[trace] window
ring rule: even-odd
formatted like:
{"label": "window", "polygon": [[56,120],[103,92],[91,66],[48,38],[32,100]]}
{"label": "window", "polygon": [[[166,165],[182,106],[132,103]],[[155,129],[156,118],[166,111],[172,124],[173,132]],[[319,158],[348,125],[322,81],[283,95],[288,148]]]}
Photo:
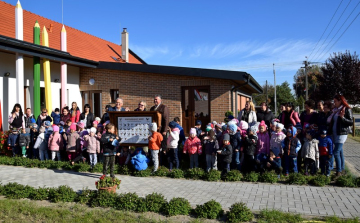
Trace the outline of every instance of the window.
{"label": "window", "polygon": [[115,103],[116,100],[119,96],[119,90],[117,89],[111,89],[110,91],[111,103]]}

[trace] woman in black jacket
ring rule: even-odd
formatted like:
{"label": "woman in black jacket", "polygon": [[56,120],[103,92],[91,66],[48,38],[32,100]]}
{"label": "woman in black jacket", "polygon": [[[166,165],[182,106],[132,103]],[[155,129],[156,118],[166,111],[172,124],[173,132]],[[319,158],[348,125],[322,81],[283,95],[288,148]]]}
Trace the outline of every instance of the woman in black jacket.
{"label": "woman in black jacket", "polygon": [[85,124],[85,129],[89,129],[91,128],[93,124],[92,124],[95,119],[94,114],[90,112],[90,106],[89,104],[85,104],[84,106],[84,110],[80,115],[80,121],[83,120],[84,120]]}
{"label": "woman in black jacket", "polygon": [[329,124],[329,130],[328,135],[333,135],[333,141],[334,147],[333,152],[333,156],[330,162],[330,168],[331,170],[334,158],[336,163],[336,176],[340,176],[345,167],[345,164],[343,152],[343,145],[345,142],[349,133],[351,133],[351,128],[349,127],[353,125],[353,118],[352,111],[345,98],[341,95],[336,95],[334,98],[334,103],[335,107],[332,113],[328,118],[327,121]]}
{"label": "woman in black jacket", "polygon": [[257,115],[257,122],[259,122],[264,121],[268,128],[268,129],[270,128],[270,124],[271,122],[275,117],[271,110],[270,110],[265,102],[263,102],[262,101],[260,110],[258,111],[256,115]]}

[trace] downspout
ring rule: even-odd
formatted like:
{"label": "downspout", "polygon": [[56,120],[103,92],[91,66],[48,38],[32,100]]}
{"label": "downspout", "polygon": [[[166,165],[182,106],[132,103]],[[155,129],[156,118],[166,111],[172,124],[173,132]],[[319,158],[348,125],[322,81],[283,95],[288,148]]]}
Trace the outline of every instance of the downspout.
{"label": "downspout", "polygon": [[[234,111],[234,100],[233,102],[234,97],[233,95],[234,91],[235,91],[240,88],[248,84],[250,80],[250,75],[246,73],[245,75],[244,73],[244,75],[246,82],[238,86],[234,87],[230,90],[231,92],[231,111]],[[236,110],[234,116],[236,119],[238,115],[237,113],[236,115],[237,111]]]}

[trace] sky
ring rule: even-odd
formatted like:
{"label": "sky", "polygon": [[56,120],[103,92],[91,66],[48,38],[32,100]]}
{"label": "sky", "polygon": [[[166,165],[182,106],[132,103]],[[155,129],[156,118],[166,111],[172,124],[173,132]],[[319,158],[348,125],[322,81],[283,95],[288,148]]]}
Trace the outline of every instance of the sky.
{"label": "sky", "polygon": [[[292,84],[294,75],[307,57],[310,62],[325,62],[333,52],[359,52],[360,46],[359,36],[360,32],[360,0],[329,0],[325,1],[315,0],[255,0],[251,1],[237,0],[216,1],[212,0],[131,0],[126,1],[120,0],[21,0],[22,8],[58,22],[62,22],[62,14],[64,24],[120,45],[120,35],[123,28],[127,28],[129,35],[129,48],[149,64],[216,69],[244,71],[252,75],[260,85],[264,85],[267,79],[270,85],[274,83],[273,64],[276,72],[276,84],[286,81]],[[5,2],[15,5],[18,0],[5,0]]]}

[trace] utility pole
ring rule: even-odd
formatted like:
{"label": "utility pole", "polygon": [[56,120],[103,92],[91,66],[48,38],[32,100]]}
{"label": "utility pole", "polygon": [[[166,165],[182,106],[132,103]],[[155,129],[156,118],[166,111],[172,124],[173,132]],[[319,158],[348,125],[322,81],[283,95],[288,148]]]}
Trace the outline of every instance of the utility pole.
{"label": "utility pole", "polygon": [[275,67],[274,69],[275,64],[273,62],[273,67],[274,81],[274,107],[275,115],[277,114],[277,110],[276,95],[276,78]]}
{"label": "utility pole", "polygon": [[308,100],[308,76],[307,71],[308,63],[307,58],[308,60],[307,56],[305,57],[306,59],[304,62],[305,68],[304,66],[305,70],[305,81],[306,95],[306,99],[304,100]]}
{"label": "utility pole", "polygon": [[268,103],[268,84],[266,79],[266,103]]}

